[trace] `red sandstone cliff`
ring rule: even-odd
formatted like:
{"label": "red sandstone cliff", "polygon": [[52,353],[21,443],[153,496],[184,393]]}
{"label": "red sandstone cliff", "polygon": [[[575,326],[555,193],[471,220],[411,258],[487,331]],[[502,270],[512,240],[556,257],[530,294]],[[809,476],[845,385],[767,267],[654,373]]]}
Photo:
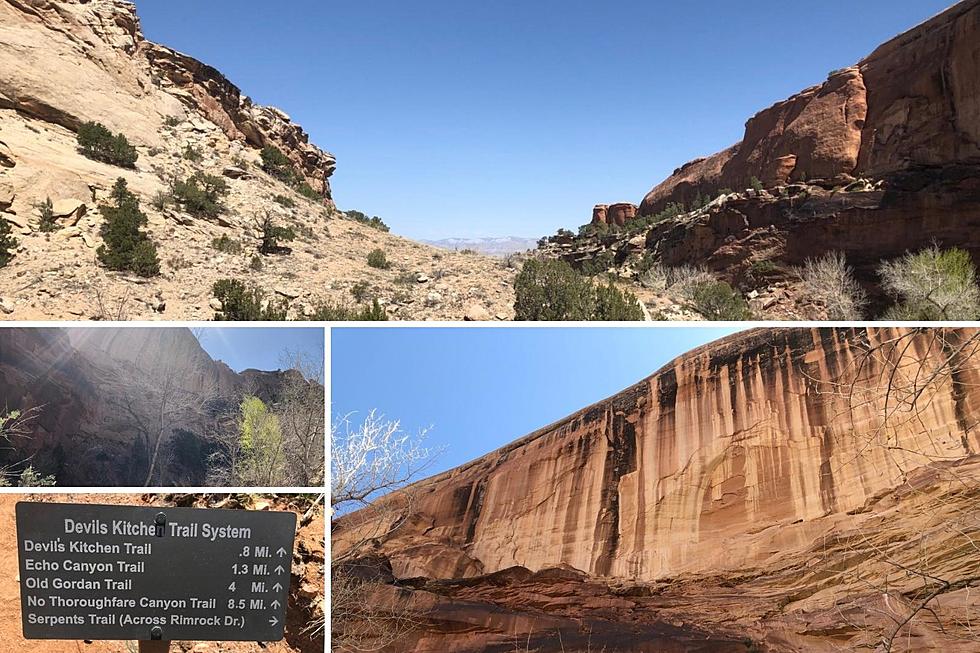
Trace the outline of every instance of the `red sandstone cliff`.
{"label": "red sandstone cliff", "polygon": [[743,141],[719,153],[686,164],[647,194],[640,207],[641,215],[656,213],[671,201],[690,204],[699,193],[713,197],[722,188],[745,189],[753,176],[759,179],[768,187],[811,179],[882,178],[896,172],[920,166],[940,166],[980,162],[980,1],[964,0],[938,16],[885,43],[857,65],[830,74],[828,80],[758,113],[746,123]]}
{"label": "red sandstone cliff", "polygon": [[[929,571],[949,582],[934,617],[913,619],[912,650],[976,650],[953,615],[979,607],[967,587],[980,581],[980,554],[971,544],[980,527],[975,501],[980,487],[980,347],[976,330],[798,329],[751,330],[692,351],[631,388],[481,458],[385,498],[380,511],[348,515],[334,524],[334,548],[340,552],[365,534],[388,532],[373,521],[379,513],[399,526],[364,552],[421,616],[414,635],[388,651],[502,651],[529,638],[537,651],[585,650],[585,632],[593,635],[592,650],[829,651],[872,643],[888,632],[890,611],[898,615],[919,597],[915,574],[894,576],[882,556],[914,569],[916,553],[901,542],[930,547]],[[959,533],[952,528],[965,512],[969,516]],[[917,410],[901,407],[915,393]],[[879,588],[894,582],[895,596]],[[894,543],[886,555],[881,542]]]}

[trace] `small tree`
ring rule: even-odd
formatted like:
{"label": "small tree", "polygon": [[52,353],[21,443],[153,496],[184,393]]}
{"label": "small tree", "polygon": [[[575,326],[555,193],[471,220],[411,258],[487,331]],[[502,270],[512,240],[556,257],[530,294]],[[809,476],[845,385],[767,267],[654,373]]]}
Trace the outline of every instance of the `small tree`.
{"label": "small tree", "polygon": [[240,406],[240,452],[236,459],[236,465],[232,472],[233,481],[238,485],[249,486],[281,486],[286,479],[285,468],[286,461],[282,433],[278,416],[269,411],[265,403],[255,396],[246,396]]}
{"label": "small tree", "polygon": [[260,152],[262,163],[262,168],[265,172],[282,181],[289,181],[293,175],[292,164],[289,158],[279,149],[271,145],[266,145]]}
{"label": "small tree", "polygon": [[744,299],[727,282],[720,281],[702,284],[694,290],[693,301],[693,308],[707,320],[718,321],[737,321],[751,319],[751,313]]}
{"label": "small tree", "polygon": [[5,219],[0,216],[0,268],[4,267],[12,260],[15,255],[9,250],[13,250],[18,246],[18,241],[12,234],[12,229],[10,223]]}
{"label": "small tree", "polygon": [[97,255],[100,262],[111,270],[128,271],[144,277],[151,277],[159,274],[159,262],[155,245],[141,229],[147,222],[147,216],[140,211],[138,198],[128,190],[125,179],[119,178],[113,188],[112,197],[116,206],[102,205],[100,211],[105,219],[100,231],[104,244],[98,248]]}
{"label": "small tree", "polygon": [[968,252],[958,248],[942,251],[936,244],[916,254],[908,253],[897,260],[883,263],[879,269],[883,287],[898,303],[885,314],[888,319],[913,320],[973,320],[980,317],[980,288],[977,284],[976,269]]}
{"label": "small tree", "polygon": [[229,193],[229,187],[226,181],[221,177],[198,172],[184,180],[175,180],[172,185],[172,193],[175,201],[181,205],[185,211],[195,217],[214,218],[222,214],[225,209],[221,201]]}
{"label": "small tree", "polygon": [[764,191],[764,186],[761,180],[755,176],[750,177],[750,186],[754,191],[759,192]]}
{"label": "small tree", "polygon": [[53,204],[49,196],[44,201],[36,206],[40,215],[39,224],[39,228],[41,232],[49,233],[57,230],[57,223],[54,215]]}
{"label": "small tree", "polygon": [[598,321],[644,321],[644,313],[635,295],[628,291],[621,291],[610,281],[605,285],[601,284],[595,287],[595,306],[592,319]]}
{"label": "small tree", "polygon": [[133,168],[138,158],[138,153],[135,146],[131,145],[122,133],[114,135],[101,123],[93,122],[87,122],[80,126],[77,133],[77,140],[81,153],[88,158],[113,165],[128,168]]}
{"label": "small tree", "polygon": [[819,259],[807,259],[802,270],[798,271],[805,296],[823,305],[826,309],[828,320],[856,320],[861,319],[864,306],[867,304],[867,295],[854,278],[852,268],[847,265],[844,254],[839,252],[831,252]]}
{"label": "small tree", "polygon": [[221,304],[221,310],[215,314],[214,319],[218,321],[283,321],[287,319],[288,309],[288,303],[285,299],[278,302],[271,300],[265,302],[265,296],[263,291],[256,286],[248,286],[239,280],[223,279],[218,281],[213,285],[212,294]]}
{"label": "small tree", "polygon": [[259,252],[264,255],[274,254],[283,251],[279,241],[291,241],[295,239],[295,231],[290,227],[286,227],[275,225],[268,213],[260,224],[261,232],[261,242],[259,248]]}
{"label": "small tree", "polygon": [[374,249],[369,254],[367,258],[367,262],[370,267],[384,270],[391,269],[391,264],[387,259],[384,251],[380,249]]}

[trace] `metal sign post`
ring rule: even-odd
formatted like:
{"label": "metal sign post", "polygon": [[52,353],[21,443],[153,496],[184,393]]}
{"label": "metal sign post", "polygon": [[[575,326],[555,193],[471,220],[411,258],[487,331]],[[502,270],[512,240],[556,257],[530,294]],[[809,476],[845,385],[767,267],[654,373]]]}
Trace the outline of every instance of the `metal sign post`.
{"label": "metal sign post", "polygon": [[165,653],[173,640],[226,641],[276,641],[283,638],[296,519],[292,512],[161,508],[20,502],[16,508],[24,638],[30,639],[138,640],[141,652]]}

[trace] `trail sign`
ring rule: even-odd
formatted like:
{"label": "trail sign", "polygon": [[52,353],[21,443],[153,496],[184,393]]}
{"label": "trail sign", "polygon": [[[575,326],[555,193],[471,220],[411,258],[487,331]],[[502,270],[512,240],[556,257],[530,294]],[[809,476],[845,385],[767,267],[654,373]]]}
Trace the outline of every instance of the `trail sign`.
{"label": "trail sign", "polygon": [[16,509],[23,629],[25,639],[271,641],[282,640],[296,521],[294,512],[277,512],[19,502]]}

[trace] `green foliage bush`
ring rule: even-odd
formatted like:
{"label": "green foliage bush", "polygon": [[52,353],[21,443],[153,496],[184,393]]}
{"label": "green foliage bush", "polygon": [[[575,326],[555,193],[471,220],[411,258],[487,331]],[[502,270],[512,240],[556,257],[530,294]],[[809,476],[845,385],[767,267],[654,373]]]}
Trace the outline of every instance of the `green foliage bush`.
{"label": "green foliage bush", "polygon": [[280,301],[269,300],[265,302],[265,293],[257,287],[247,285],[243,282],[235,279],[222,279],[213,284],[212,295],[221,302],[222,308],[220,312],[216,313],[214,319],[220,321],[283,321],[287,319],[288,309],[288,302],[284,299]]}
{"label": "green foliage bush", "polygon": [[97,256],[100,262],[111,270],[131,272],[143,277],[151,277],[159,274],[160,269],[156,246],[141,228],[147,224],[147,216],[140,210],[138,198],[129,191],[125,179],[119,178],[113,187],[112,196],[115,205],[102,205],[99,210],[105,219],[99,232],[104,242],[97,250]]}
{"label": "green foliage bush", "polygon": [[224,253],[235,254],[241,253],[242,249],[241,242],[231,238],[225,234],[213,239],[212,244],[213,249]]}
{"label": "green foliage bush", "polygon": [[228,183],[221,177],[197,172],[185,180],[177,180],[173,182],[172,193],[174,200],[188,213],[195,217],[214,218],[222,214],[225,209],[221,200],[229,193]]}
{"label": "green foliage bush", "polygon": [[15,255],[9,250],[14,250],[18,244],[18,240],[13,236],[11,224],[5,219],[0,216],[0,268],[4,267],[12,260]]}
{"label": "green foliage bush", "polygon": [[958,248],[942,251],[935,245],[915,254],[909,253],[896,260],[883,263],[879,269],[883,289],[898,302],[886,314],[886,319],[907,320],[974,320],[980,318],[980,288],[977,284],[976,269],[969,253]]}
{"label": "green foliage bush", "polygon": [[546,259],[531,259],[525,262],[515,281],[515,320],[550,321],[596,321],[643,320],[643,313],[633,293],[621,291],[610,282],[606,286],[596,284],[576,272],[565,261]]}
{"label": "green foliage bush", "polygon": [[329,302],[323,302],[315,306],[313,313],[308,316],[304,316],[304,319],[315,321],[387,321],[387,314],[376,298],[370,304],[360,307],[353,307],[343,304],[336,304]]}
{"label": "green foliage bush", "polygon": [[385,252],[380,249],[373,249],[368,255],[367,260],[368,266],[379,269],[386,270],[391,268],[391,263],[387,260]]}
{"label": "green foliage bush", "polygon": [[365,281],[358,281],[352,286],[350,291],[352,295],[357,303],[362,303],[369,297],[370,291],[370,284]]}
{"label": "green foliage bush", "polygon": [[295,231],[290,227],[285,227],[277,225],[273,222],[270,216],[266,215],[261,224],[262,237],[259,247],[259,252],[264,255],[279,253],[283,251],[280,241],[291,241],[295,239]]}
{"label": "green foliage bush", "polygon": [[294,200],[288,196],[282,195],[275,195],[273,201],[285,208],[295,208],[296,204]]}
{"label": "green foliage bush", "polygon": [[294,179],[295,175],[291,162],[287,156],[279,149],[271,145],[266,145],[260,152],[262,163],[262,168],[265,172],[281,181],[289,183]]}
{"label": "green foliage bush", "polygon": [[42,232],[48,233],[56,231],[58,227],[54,214],[53,208],[53,204],[49,196],[43,202],[36,206],[40,214],[39,229]]}
{"label": "green foliage bush", "polygon": [[379,217],[375,216],[370,218],[362,212],[354,210],[345,211],[345,215],[350,219],[366,225],[384,232],[390,232],[389,228]]}
{"label": "green foliage bush", "polygon": [[87,122],[80,126],[77,133],[77,140],[81,153],[88,158],[102,162],[126,168],[133,168],[138,158],[138,153],[135,146],[131,145],[122,133],[114,135],[101,123]]}
{"label": "green foliage bush", "polygon": [[203,153],[197,148],[189,143],[185,148],[182,154],[183,158],[194,163],[200,163],[204,157]]}
{"label": "green foliage bush", "polygon": [[699,284],[693,291],[693,308],[707,320],[716,321],[737,321],[750,319],[752,315],[743,297],[734,290],[727,282],[719,281]]}
{"label": "green foliage bush", "polygon": [[753,175],[750,179],[750,187],[757,192],[764,190],[764,186],[760,179]]}

